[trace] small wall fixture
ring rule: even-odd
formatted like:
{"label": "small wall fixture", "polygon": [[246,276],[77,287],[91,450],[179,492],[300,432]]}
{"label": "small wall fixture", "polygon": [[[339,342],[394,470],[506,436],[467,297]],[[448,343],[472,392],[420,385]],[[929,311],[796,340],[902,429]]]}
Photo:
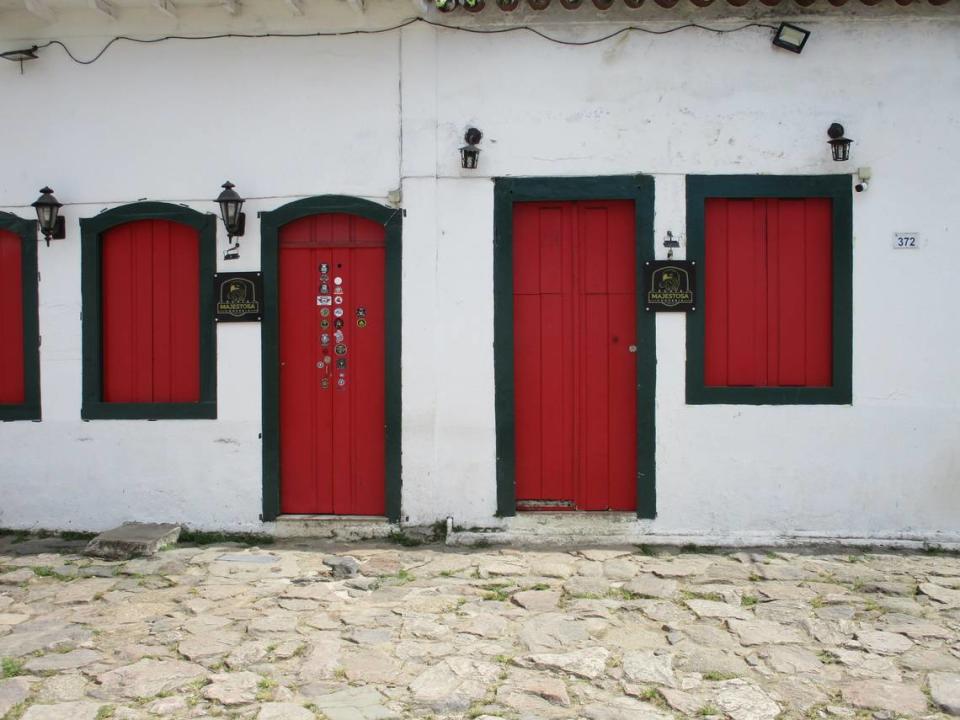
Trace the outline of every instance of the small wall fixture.
{"label": "small wall fixture", "polygon": [[465,133],[464,138],[466,145],[460,148],[462,169],[476,169],[478,165],[480,150],[476,145],[482,140],[482,132],[476,128],[471,127]]}
{"label": "small wall fixture", "polygon": [[776,46],[798,54],[802,52],[804,46],[810,36],[810,32],[799,27],[785,22],[783,22],[777,30],[772,42]]}
{"label": "small wall fixture", "polygon": [[224,188],[216,200],[219,205],[223,223],[228,235],[228,246],[224,254],[224,260],[239,259],[239,241],[234,242],[235,238],[244,236],[245,226],[245,213],[240,211],[245,200],[233,189],[235,185],[228,180],[220,187]]}
{"label": "small wall fixture", "polygon": [[23,63],[30,60],[37,59],[36,51],[38,50],[38,46],[35,45],[29,48],[13,50],[0,53],[0,58],[11,61],[20,63],[20,73],[23,74]]}
{"label": "small wall fixture", "polygon": [[58,214],[62,205],[55,197],[51,188],[45,187],[40,190],[41,196],[31,205],[36,211],[39,227],[46,241],[48,247],[51,239],[65,239],[65,222],[63,217]]}
{"label": "small wall fixture", "polygon": [[828,130],[828,135],[831,139],[828,141],[831,147],[833,161],[841,162],[849,160],[850,152],[851,139],[844,137],[844,129],[841,124],[836,122],[831,124]]}

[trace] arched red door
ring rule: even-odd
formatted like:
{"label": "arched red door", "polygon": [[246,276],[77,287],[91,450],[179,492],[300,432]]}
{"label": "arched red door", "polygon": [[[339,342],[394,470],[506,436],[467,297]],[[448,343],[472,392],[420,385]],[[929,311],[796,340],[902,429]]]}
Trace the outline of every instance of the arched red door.
{"label": "arched red door", "polygon": [[385,230],[381,224],[354,215],[331,213],[304,217],[281,227],[279,235],[280,482],[280,512],[289,514],[385,515],[385,354]]}

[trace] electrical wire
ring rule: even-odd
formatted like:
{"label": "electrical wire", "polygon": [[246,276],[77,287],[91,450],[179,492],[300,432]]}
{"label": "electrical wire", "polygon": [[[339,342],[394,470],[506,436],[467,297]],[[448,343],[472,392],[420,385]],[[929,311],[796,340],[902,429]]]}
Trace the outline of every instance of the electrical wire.
{"label": "electrical wire", "polygon": [[588,40],[566,40],[554,37],[533,27],[526,25],[497,28],[476,28],[442,23],[419,17],[415,17],[388,27],[373,29],[360,29],[337,31],[297,33],[228,33],[192,36],[182,35],[170,35],[154,38],[139,38],[128,36],[114,36],[94,55],[86,60],[78,58],[65,43],[59,40],[51,40],[36,47],[40,50],[55,45],[60,47],[74,63],[88,66],[100,59],[112,45],[121,41],[142,44],[151,44],[174,40],[192,41],[236,38],[241,39],[332,37],[342,37],[356,35],[373,35],[396,31],[417,23],[422,23],[442,29],[473,34],[490,35],[524,31],[556,44],[580,47],[602,43],[625,33],[634,32],[655,35],[665,35],[687,29],[695,29],[718,34],[733,33],[756,27],[777,30],[776,26],[763,23],[751,22],[732,28],[715,28],[691,22],[662,30],[658,30],[637,26],[626,26],[603,36]]}

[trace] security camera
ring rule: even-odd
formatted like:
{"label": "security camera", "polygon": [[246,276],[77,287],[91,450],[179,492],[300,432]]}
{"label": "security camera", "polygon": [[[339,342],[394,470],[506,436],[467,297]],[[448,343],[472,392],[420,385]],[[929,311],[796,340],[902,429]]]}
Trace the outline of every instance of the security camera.
{"label": "security camera", "polygon": [[862,180],[855,185],[855,191],[859,193],[867,190],[869,186],[869,182],[866,180]]}

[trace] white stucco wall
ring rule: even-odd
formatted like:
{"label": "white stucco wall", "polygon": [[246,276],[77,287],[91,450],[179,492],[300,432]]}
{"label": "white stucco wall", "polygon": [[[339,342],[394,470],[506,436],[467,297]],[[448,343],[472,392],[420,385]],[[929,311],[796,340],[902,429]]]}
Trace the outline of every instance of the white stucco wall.
{"label": "white stucco wall", "polygon": [[[116,44],[95,65],[78,66],[50,47],[20,75],[15,64],[0,66],[0,93],[8,112],[0,176],[0,208],[29,217],[37,188],[49,183],[64,204],[68,238],[39,248],[43,421],[0,424],[0,527],[104,528],[125,520],[177,520],[202,528],[260,529],[261,480],[259,326],[236,324],[218,327],[218,419],[214,421],[80,421],[80,218],[137,198],[181,202],[211,213],[219,184],[230,178],[249,200],[241,259],[221,269],[259,269],[257,214],[303,196],[337,192],[384,202],[399,187],[404,219],[403,296],[403,516],[413,524],[452,516],[459,525],[496,525],[492,292],[493,176],[651,174],[655,177],[657,254],[665,232],[685,233],[684,175],[710,173],[816,174],[874,169],[870,190],[854,197],[853,406],[687,406],[684,402],[685,317],[671,314],[657,317],[657,519],[640,527],[654,534],[738,538],[801,534],[960,540],[960,396],[952,270],[960,265],[960,225],[955,174],[960,158],[960,11],[922,6],[924,10],[833,12],[796,19],[815,33],[801,56],[773,49],[762,27],[719,36],[693,29],[662,36],[630,34],[589,47],[559,46],[525,33],[480,36],[418,25],[374,36]],[[1,49],[56,36],[87,57],[111,35],[198,34],[222,29],[296,31],[391,24],[411,14],[407,4],[371,4],[362,17],[340,3],[311,6],[303,19],[252,2],[229,24],[219,9],[182,9],[180,20],[159,20],[147,10],[127,10],[113,24],[63,9],[52,26],[15,14],[0,24]],[[543,28],[561,37],[585,39],[614,30],[633,15],[549,11]],[[461,171],[457,150],[469,124],[484,130],[480,170]],[[840,120],[855,141],[850,164],[830,162],[825,129]],[[920,251],[893,251],[893,231],[919,231],[925,242]],[[648,8],[638,17],[657,21],[683,16]],[[735,27],[741,20],[716,18],[711,23]]]}

